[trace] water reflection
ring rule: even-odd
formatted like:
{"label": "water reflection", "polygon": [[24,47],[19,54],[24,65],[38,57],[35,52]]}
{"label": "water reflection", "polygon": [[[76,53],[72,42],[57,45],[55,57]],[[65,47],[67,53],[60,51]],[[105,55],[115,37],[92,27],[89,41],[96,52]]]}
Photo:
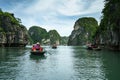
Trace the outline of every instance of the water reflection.
{"label": "water reflection", "polygon": [[13,57],[15,58],[20,56],[24,54],[26,51],[25,52],[24,48],[0,48],[0,61],[4,61],[8,60]]}
{"label": "water reflection", "polygon": [[101,55],[103,56],[100,57],[102,57],[102,61],[104,65],[103,66],[105,73],[105,75],[106,79],[111,80],[120,80],[120,75],[119,77],[120,71],[119,67],[120,69],[120,53],[119,52],[107,51],[107,50],[102,53],[106,53]]}
{"label": "water reflection", "polygon": [[77,47],[78,48],[74,49],[73,53],[74,52],[73,58],[74,56],[74,60],[73,64],[75,72],[75,76],[79,79],[84,80],[101,80],[105,79],[104,72],[102,65],[103,65],[102,60],[101,62],[100,52],[90,51],[88,51],[84,49]]}
{"label": "water reflection", "polygon": [[17,69],[17,67],[19,64],[19,57],[23,55],[24,55],[24,54],[26,50],[23,49],[25,48],[0,48],[0,79],[5,80],[9,79],[7,80],[14,79],[16,76],[17,73],[18,75],[19,69]]}

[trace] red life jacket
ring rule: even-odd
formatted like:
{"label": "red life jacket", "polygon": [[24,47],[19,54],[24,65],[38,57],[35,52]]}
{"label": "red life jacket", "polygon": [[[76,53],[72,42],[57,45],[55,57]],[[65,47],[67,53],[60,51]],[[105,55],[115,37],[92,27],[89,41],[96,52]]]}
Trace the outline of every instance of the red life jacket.
{"label": "red life jacket", "polygon": [[41,46],[39,50],[42,51],[43,51],[43,48]]}

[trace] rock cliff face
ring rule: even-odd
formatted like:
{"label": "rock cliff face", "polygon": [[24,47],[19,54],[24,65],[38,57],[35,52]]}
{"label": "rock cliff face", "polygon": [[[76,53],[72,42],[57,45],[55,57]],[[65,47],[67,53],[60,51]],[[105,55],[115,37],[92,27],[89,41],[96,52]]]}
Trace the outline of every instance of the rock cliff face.
{"label": "rock cliff face", "polygon": [[100,27],[97,32],[99,33],[96,34],[96,38],[97,37],[100,44],[104,45],[107,49],[116,50],[120,50],[120,13],[119,9],[120,11],[119,4],[120,6],[120,1],[116,0],[105,0],[105,7],[102,12],[103,14],[103,16],[100,23]]}
{"label": "rock cliff face", "polygon": [[26,30],[25,26],[21,25],[19,21],[21,19],[17,20],[14,16],[15,15],[7,12],[2,12],[2,10],[0,10],[0,46],[9,47],[15,47],[24,46],[28,43],[28,39],[27,28]]}
{"label": "rock cliff face", "polygon": [[87,43],[85,42],[91,42],[93,39],[95,33],[98,27],[98,23],[97,22],[94,18],[90,17],[84,17],[86,18],[81,18],[76,21],[74,27],[74,29],[69,37],[68,44],[69,45],[78,46],[79,45],[83,45]]}

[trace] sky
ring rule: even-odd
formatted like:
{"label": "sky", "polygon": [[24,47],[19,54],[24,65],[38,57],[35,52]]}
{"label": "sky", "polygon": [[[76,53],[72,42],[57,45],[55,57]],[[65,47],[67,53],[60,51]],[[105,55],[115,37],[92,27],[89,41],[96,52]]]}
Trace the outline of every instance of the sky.
{"label": "sky", "polygon": [[104,0],[0,0],[0,9],[1,7],[2,11],[7,12],[14,13],[14,16],[21,19],[23,25],[29,30],[30,27],[33,26],[39,26],[47,30],[47,31],[55,29],[61,36],[69,36],[71,33],[76,20],[83,17],[94,17],[98,22],[99,24],[102,14],[102,10],[104,7]]}

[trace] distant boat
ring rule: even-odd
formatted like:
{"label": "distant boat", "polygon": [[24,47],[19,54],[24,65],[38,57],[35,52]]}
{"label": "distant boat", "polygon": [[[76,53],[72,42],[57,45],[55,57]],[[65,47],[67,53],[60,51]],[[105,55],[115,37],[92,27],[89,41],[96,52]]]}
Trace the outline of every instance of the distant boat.
{"label": "distant boat", "polygon": [[88,46],[87,49],[88,50],[93,50],[93,48]]}
{"label": "distant boat", "polygon": [[99,47],[95,47],[97,48],[91,47],[87,47],[87,50],[91,50],[100,51],[102,49]]}
{"label": "distant boat", "polygon": [[87,50],[91,50],[100,51],[101,49],[98,45],[89,43],[87,43],[86,46],[87,46]]}
{"label": "distant boat", "polygon": [[99,48],[93,48],[93,50],[98,51],[100,51],[102,49],[98,47]]}
{"label": "distant boat", "polygon": [[53,49],[56,49],[58,47],[56,46],[52,46]]}
{"label": "distant boat", "polygon": [[56,43],[55,45],[54,43],[52,46],[53,49],[56,49],[57,47]]}

